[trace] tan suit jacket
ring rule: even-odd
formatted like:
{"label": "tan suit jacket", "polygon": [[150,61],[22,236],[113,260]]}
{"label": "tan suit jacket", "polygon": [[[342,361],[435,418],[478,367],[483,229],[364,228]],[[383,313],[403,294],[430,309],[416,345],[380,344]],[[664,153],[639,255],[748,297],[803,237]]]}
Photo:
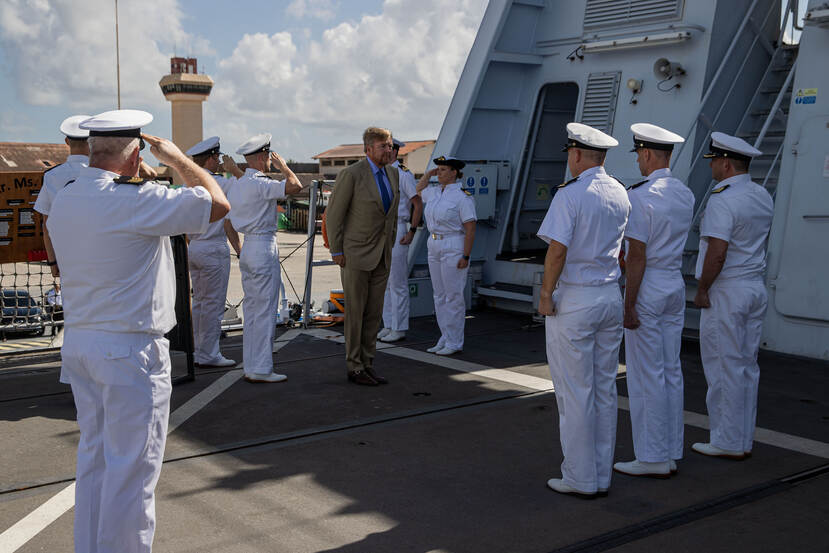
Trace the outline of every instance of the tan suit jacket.
{"label": "tan suit jacket", "polygon": [[376,268],[384,255],[386,268],[391,266],[391,254],[395,239],[399,198],[399,174],[397,168],[387,164],[384,169],[393,193],[392,201],[388,212],[384,213],[380,192],[368,161],[364,159],[340,171],[337,177],[335,185],[326,210],[326,224],[331,254],[342,252],[345,257],[346,267],[353,270],[370,271]]}

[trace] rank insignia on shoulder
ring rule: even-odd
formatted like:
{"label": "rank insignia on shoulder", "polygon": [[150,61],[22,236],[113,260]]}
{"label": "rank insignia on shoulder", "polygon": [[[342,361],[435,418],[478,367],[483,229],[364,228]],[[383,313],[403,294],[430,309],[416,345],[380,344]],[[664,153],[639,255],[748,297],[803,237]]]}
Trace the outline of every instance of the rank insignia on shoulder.
{"label": "rank insignia on shoulder", "polygon": [[464,193],[468,196],[470,196],[473,194],[467,189],[462,189]]}
{"label": "rank insignia on shoulder", "polygon": [[632,190],[649,181],[646,179],[627,187],[627,190]]}
{"label": "rank insignia on shoulder", "polygon": [[561,184],[556,187],[558,188],[563,188],[579,179],[577,178],[579,177],[574,177],[568,181]]}
{"label": "rank insignia on shoulder", "polygon": [[134,177],[126,176],[121,176],[113,180],[117,184],[123,184],[142,185],[149,181],[143,178],[135,176]]}
{"label": "rank insignia on shoulder", "polygon": [[720,187],[712,190],[712,194],[720,193],[727,189],[731,185],[726,184],[726,185]]}
{"label": "rank insignia on shoulder", "polygon": [[405,172],[410,172],[410,170],[402,163],[400,163],[399,166],[399,168]]}

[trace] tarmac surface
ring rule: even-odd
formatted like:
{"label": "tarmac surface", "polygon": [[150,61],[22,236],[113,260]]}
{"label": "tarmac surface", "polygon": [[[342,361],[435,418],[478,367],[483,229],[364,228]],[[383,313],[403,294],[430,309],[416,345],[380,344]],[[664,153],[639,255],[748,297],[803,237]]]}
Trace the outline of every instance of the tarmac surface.
{"label": "tarmac surface", "polygon": [[[546,366],[543,328],[526,317],[491,311],[475,311],[468,314],[465,351],[448,359],[424,352],[439,336],[433,316],[414,320],[405,340],[379,350],[374,368],[391,383],[370,389],[346,383],[341,327],[281,330],[274,348],[278,371],[290,376],[286,383],[259,386],[243,382],[237,370],[197,370],[196,381],[175,386],[165,463],[157,489],[157,527],[154,552],[370,552],[739,551],[828,551],[829,475],[829,368],[826,364],[762,353],[758,435],[751,459],[739,462],[708,458],[690,451],[692,442],[707,440],[704,379],[695,342],[684,346],[686,456],[679,464],[679,474],[667,480],[641,479],[615,474],[608,497],[589,501],[559,495],[546,488],[546,479],[560,476],[561,455],[555,399]],[[0,552],[72,551],[71,493],[78,436],[71,391],[57,382],[59,359],[0,369],[0,548]],[[626,409],[624,365],[620,365],[618,385],[620,396],[616,460],[633,459],[630,419]],[[222,342],[224,355],[241,361],[241,335],[235,334]],[[174,355],[175,371],[183,371],[184,356]]]}

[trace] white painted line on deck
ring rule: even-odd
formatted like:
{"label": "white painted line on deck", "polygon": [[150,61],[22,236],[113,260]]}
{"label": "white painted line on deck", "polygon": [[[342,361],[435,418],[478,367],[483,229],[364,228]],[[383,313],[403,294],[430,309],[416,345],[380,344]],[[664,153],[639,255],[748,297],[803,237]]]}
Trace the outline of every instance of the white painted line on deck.
{"label": "white painted line on deck", "polygon": [[65,488],[0,535],[0,553],[12,553],[16,551],[63,514],[74,506],[75,484],[73,483]]}
{"label": "white painted line on deck", "polygon": [[[0,553],[13,553],[64,514],[74,506],[75,484],[72,483],[15,524],[0,534]],[[189,400],[170,415],[167,433],[168,435],[185,422],[240,379],[244,370],[238,369],[230,371],[219,378]],[[290,342],[283,341],[274,344],[273,352],[277,352]],[[300,334],[296,331],[289,330],[283,336],[291,332],[290,340]]]}

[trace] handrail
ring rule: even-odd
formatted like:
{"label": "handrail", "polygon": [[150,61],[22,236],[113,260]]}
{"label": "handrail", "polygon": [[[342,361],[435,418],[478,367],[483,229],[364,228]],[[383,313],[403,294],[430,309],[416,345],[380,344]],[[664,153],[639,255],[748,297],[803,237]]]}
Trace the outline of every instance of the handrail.
{"label": "handrail", "polygon": [[[545,85],[533,112],[531,119],[532,128],[522,152],[527,151],[526,159],[522,156],[516,169],[516,179],[511,191],[502,232],[499,241],[498,253],[502,253],[506,236],[506,230],[515,210],[515,214],[510,243],[511,249],[515,250],[518,244],[519,236],[517,221],[518,221],[526,187],[526,179],[521,179],[527,171],[527,179],[529,169],[532,164],[532,157],[534,153],[536,140],[540,122],[543,117],[543,107],[546,99],[547,89]],[[517,204],[514,208],[516,191],[519,197]],[[518,186],[522,189],[517,191]]]}
{"label": "handrail", "polygon": [[[704,108],[709,96],[713,91],[725,67],[726,63],[730,58],[732,53],[736,47],[738,40],[741,36],[746,26],[758,3],[758,0],[753,0],[752,3],[734,36],[715,73],[700,103],[700,108],[693,118],[690,126],[684,135],[685,137],[689,137],[698,123],[699,116]],[[675,156],[672,169],[675,167],[685,147],[689,140],[686,140],[680,147]],[[693,164],[691,162],[689,169]]]}
{"label": "handrail", "polygon": [[306,251],[306,268],[305,283],[303,297],[303,328],[307,329],[309,327],[310,309],[313,263],[313,254],[316,231],[316,213],[317,195],[320,188],[320,180],[313,180],[309,192],[308,225],[308,237]]}
{"label": "handrail", "polygon": [[791,83],[797,64],[797,60],[795,60],[791,67],[786,79],[780,90],[759,134],[753,146],[756,148],[761,144],[774,118]]}
{"label": "handrail", "polygon": [[[762,184],[763,189],[767,189],[767,183],[771,174],[779,159],[784,148],[785,142],[781,142],[777,152],[771,164],[770,165]],[[772,199],[774,200],[776,196],[777,187],[776,186],[774,192],[772,195]]]}

